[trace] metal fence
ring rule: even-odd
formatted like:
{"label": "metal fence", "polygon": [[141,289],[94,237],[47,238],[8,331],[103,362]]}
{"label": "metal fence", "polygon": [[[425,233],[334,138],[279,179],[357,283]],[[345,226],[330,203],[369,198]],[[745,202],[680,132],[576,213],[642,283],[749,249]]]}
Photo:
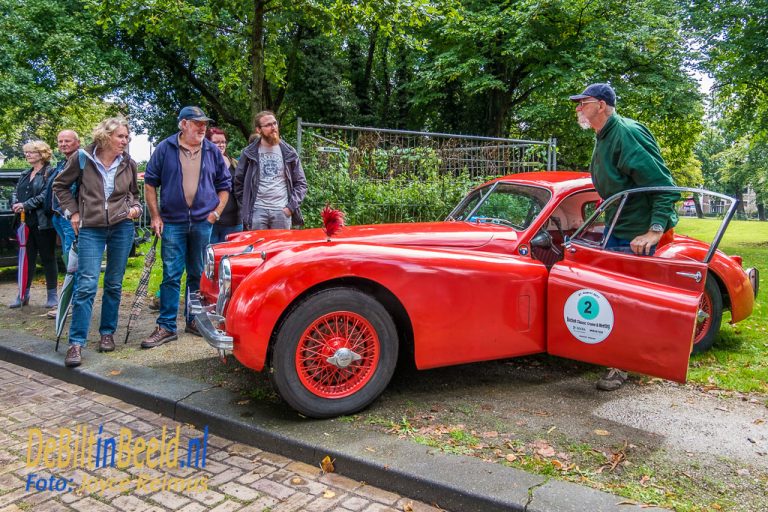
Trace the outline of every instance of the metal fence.
{"label": "metal fence", "polygon": [[325,202],[330,202],[346,211],[349,223],[397,222],[437,220],[443,218],[471,186],[497,176],[528,171],[557,169],[556,138],[543,141],[514,139],[311,123],[298,119],[297,148],[305,168],[311,175],[310,190],[306,203],[310,212]]}

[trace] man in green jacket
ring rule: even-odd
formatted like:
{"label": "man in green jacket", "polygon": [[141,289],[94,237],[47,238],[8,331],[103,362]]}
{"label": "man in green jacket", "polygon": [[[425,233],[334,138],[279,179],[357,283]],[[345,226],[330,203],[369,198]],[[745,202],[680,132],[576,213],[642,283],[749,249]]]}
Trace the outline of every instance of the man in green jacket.
{"label": "man in green jacket", "polygon": [[[588,86],[581,94],[571,96],[570,100],[577,103],[576,108],[579,125],[584,129],[594,129],[596,137],[590,168],[593,182],[599,195],[604,199],[629,189],[657,186],[676,186],[671,173],[664,163],[659,146],[647,127],[635,121],[618,115],[615,110],[616,94],[609,84],[597,83]],[[652,255],[664,232],[674,227],[677,222],[675,203],[680,197],[678,193],[651,193],[645,194],[634,194],[629,197],[606,245],[607,249],[639,255]],[[618,389],[627,379],[626,372],[611,368],[597,383],[597,388],[608,391]],[[607,226],[616,212],[614,208],[606,212]]]}

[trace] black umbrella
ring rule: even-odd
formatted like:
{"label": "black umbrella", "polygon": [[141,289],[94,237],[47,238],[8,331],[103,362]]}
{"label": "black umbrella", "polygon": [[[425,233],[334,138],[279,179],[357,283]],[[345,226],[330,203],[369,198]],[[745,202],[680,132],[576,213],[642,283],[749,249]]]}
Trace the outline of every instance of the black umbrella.
{"label": "black umbrella", "polygon": [[132,321],[137,320],[143,307],[148,290],[148,286],[151,274],[152,268],[156,258],[156,248],[159,237],[155,234],[152,245],[145,257],[144,264],[144,268],[137,287],[133,304],[126,328],[126,335],[124,343],[127,343],[130,331]]}

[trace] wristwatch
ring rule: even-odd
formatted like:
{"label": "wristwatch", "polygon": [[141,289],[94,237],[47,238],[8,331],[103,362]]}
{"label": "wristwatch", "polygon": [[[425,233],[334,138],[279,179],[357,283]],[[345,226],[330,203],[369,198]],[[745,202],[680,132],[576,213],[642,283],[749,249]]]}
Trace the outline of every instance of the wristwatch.
{"label": "wristwatch", "polygon": [[650,231],[657,233],[663,233],[664,231],[664,229],[662,225],[658,223],[655,223],[650,226]]}

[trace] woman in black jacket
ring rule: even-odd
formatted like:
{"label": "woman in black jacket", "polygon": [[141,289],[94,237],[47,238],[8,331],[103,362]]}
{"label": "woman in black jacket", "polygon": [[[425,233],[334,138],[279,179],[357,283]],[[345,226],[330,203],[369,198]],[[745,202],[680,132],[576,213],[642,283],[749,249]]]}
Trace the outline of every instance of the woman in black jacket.
{"label": "woman in black jacket", "polygon": [[16,308],[28,304],[30,287],[34,276],[38,253],[45,271],[47,294],[46,308],[51,308],[57,306],[57,280],[58,270],[55,256],[56,234],[50,216],[45,207],[45,201],[47,190],[47,180],[52,169],[50,165],[52,151],[49,145],[42,141],[31,141],[23,146],[25,158],[32,167],[21,175],[13,195],[12,210],[19,215],[23,210],[26,215],[26,223],[29,229],[27,245],[28,280],[26,290],[23,297],[19,296],[9,307]]}

